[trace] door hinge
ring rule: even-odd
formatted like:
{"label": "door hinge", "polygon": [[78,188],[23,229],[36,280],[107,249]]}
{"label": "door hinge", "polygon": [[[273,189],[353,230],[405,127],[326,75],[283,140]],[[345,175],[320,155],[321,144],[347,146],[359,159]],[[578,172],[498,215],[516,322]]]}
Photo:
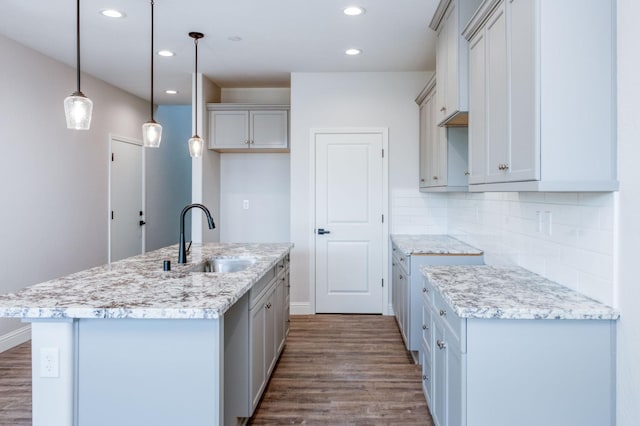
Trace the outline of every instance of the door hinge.
{"label": "door hinge", "polygon": [[112,209],[111,214],[111,220],[114,220],[114,212]]}
{"label": "door hinge", "polygon": [[384,158],[384,149],[382,149],[382,158]]}
{"label": "door hinge", "polygon": [[382,277],[382,287],[384,287],[384,280]]}
{"label": "door hinge", "polygon": [[112,153],[111,158],[112,163],[114,160],[114,153]]}
{"label": "door hinge", "polygon": [[382,214],[382,223],[384,223],[384,214]]}

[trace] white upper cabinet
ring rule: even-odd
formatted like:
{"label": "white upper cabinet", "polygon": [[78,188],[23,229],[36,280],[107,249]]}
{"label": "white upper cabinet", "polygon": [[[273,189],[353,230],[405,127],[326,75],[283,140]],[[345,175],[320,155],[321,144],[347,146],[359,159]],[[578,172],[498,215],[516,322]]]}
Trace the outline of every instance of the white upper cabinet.
{"label": "white upper cabinet", "polygon": [[614,191],[619,187],[616,179],[615,86],[615,9],[612,0],[485,0],[478,9],[464,30],[464,37],[469,40],[469,133],[470,191]]}
{"label": "white upper cabinet", "polygon": [[468,97],[468,55],[467,42],[461,35],[461,26],[468,20],[480,1],[476,0],[441,0],[429,26],[438,33],[436,45],[436,73],[438,77],[438,90],[434,105],[436,113],[436,121],[438,125],[467,125]]}
{"label": "white upper cabinet", "polygon": [[446,128],[438,126],[437,98],[440,92],[439,81],[437,85],[435,75],[427,84],[415,101],[420,107],[420,133],[419,137],[420,177],[420,192],[467,191],[467,128],[453,127]]}
{"label": "white upper cabinet", "polygon": [[208,104],[209,124],[209,149],[225,152],[248,152],[252,151],[269,152],[286,152],[288,148],[288,106],[274,105]]}

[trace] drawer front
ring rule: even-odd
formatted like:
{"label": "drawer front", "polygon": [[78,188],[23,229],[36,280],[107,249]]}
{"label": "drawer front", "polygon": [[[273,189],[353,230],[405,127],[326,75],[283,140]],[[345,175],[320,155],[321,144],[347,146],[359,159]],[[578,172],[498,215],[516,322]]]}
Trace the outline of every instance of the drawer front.
{"label": "drawer front", "polygon": [[410,274],[410,262],[411,256],[404,253],[400,250],[397,246],[393,245],[392,248],[393,255],[395,259],[395,260],[404,270],[406,274]]}
{"label": "drawer front", "polygon": [[425,276],[422,279],[422,288],[421,290],[423,298],[423,302],[429,305],[433,305],[434,303],[434,299],[433,297],[435,292],[433,287]]}
{"label": "drawer front", "polygon": [[433,321],[439,321],[444,324],[447,331],[447,338],[453,339],[459,347],[464,348],[463,353],[466,348],[466,336],[463,336],[464,330],[464,321],[453,312],[453,310],[444,300],[439,292],[435,292],[434,297],[434,305],[435,309],[433,313]]}
{"label": "drawer front", "polygon": [[422,311],[422,322],[421,326],[422,330],[422,345],[428,349],[431,349],[432,343],[432,335],[433,331],[431,313],[431,306],[423,304]]}
{"label": "drawer front", "polygon": [[267,289],[269,285],[275,277],[276,275],[277,266],[264,273],[266,274],[256,282],[252,287],[250,291],[249,298],[249,305],[251,309],[260,298]]}

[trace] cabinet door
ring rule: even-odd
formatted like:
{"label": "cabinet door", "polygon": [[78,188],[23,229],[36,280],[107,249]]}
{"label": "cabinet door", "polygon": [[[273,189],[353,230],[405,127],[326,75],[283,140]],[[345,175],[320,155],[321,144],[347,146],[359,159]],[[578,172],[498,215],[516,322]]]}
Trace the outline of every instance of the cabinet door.
{"label": "cabinet door", "polygon": [[264,301],[259,301],[250,311],[250,346],[249,350],[250,354],[250,380],[251,410],[252,414],[259,401],[266,382],[265,353],[265,314],[266,310]]}
{"label": "cabinet door", "polygon": [[436,44],[436,71],[437,85],[443,90],[440,90],[435,98],[434,108],[435,108],[436,123],[440,123],[446,116],[446,97],[445,97],[447,81],[449,77],[447,66],[448,47],[447,40],[446,22],[443,22],[437,37]]}
{"label": "cabinet door", "polygon": [[427,147],[429,136],[428,115],[432,105],[430,97],[428,97],[420,107],[419,112],[419,187],[422,188],[427,187],[428,185],[429,158],[427,150]]}
{"label": "cabinet door", "polygon": [[216,148],[248,148],[250,139],[249,136],[249,111],[210,111],[209,116],[210,136],[209,147],[213,149]]}
{"label": "cabinet door", "polygon": [[[441,127],[437,125],[436,113],[435,108],[432,112],[432,118],[430,121],[432,129],[432,136],[431,143],[433,147],[432,150],[431,170],[432,168],[431,179],[431,186],[446,186],[448,183],[447,178],[448,174],[447,147],[447,131],[445,127]],[[434,97],[436,96],[440,89],[436,88]]]}
{"label": "cabinet door", "polygon": [[438,321],[434,321],[434,332],[433,363],[433,388],[431,413],[434,419],[434,423],[438,426],[448,426],[446,414],[447,414],[447,403],[446,399],[447,393],[447,359],[446,348],[441,345],[445,345],[445,332],[444,325]]}
{"label": "cabinet door", "polygon": [[487,177],[487,182],[503,182],[509,179],[507,175],[509,164],[509,112],[508,77],[507,40],[505,6],[502,2],[490,17],[486,27],[486,41],[487,105],[486,115],[487,119],[488,166]]}
{"label": "cabinet door", "polygon": [[436,89],[434,89],[427,102],[427,136],[426,147],[427,165],[426,170],[427,186],[432,187],[438,185],[438,171],[439,167],[438,162],[438,127],[437,125],[438,115],[436,111],[435,104],[437,98],[440,91]]}
{"label": "cabinet door", "polygon": [[538,2],[526,0],[508,0],[506,11],[509,25],[508,29],[510,41],[509,51],[511,72],[510,77],[510,103],[511,107],[510,116],[510,155],[508,173],[510,181],[540,180],[540,135],[539,118],[537,112],[539,103],[536,98],[538,93],[536,49],[537,30],[536,25],[536,6]]}
{"label": "cabinet door", "polygon": [[459,49],[459,44],[460,33],[458,30],[458,6],[456,1],[452,1],[446,14],[443,31],[446,31],[446,39],[447,59],[446,67],[447,77],[445,86],[440,86],[445,92],[444,97],[446,110],[443,116],[447,117],[459,110],[459,82],[460,76],[458,71]]}
{"label": "cabinet door", "polygon": [[469,119],[468,138],[469,160],[469,184],[485,183],[486,179],[486,171],[487,167],[486,160],[486,68],[485,56],[486,52],[485,46],[486,40],[484,32],[482,30],[470,40],[469,47]]}
{"label": "cabinet door", "polygon": [[285,291],[287,279],[283,273],[278,279],[274,300],[275,304],[275,338],[276,358],[284,346],[285,330],[285,322],[284,318],[285,312],[285,300],[286,296]]}
{"label": "cabinet door", "polygon": [[275,295],[277,286],[274,286],[268,295],[266,304],[265,315],[264,337],[265,352],[265,367],[266,373],[265,382],[273,370],[277,358],[276,355],[276,308]]}
{"label": "cabinet door", "polygon": [[266,110],[262,111],[250,111],[250,148],[275,148],[279,149],[283,148],[287,148],[288,144],[288,119],[287,121],[288,112],[279,110]]}
{"label": "cabinet door", "polygon": [[460,348],[450,341],[447,341],[445,350],[447,358],[447,384],[446,388],[447,408],[447,412],[446,417],[448,426],[462,426],[466,423],[466,419],[464,422],[466,411],[465,397],[463,393],[463,363],[462,354]]}

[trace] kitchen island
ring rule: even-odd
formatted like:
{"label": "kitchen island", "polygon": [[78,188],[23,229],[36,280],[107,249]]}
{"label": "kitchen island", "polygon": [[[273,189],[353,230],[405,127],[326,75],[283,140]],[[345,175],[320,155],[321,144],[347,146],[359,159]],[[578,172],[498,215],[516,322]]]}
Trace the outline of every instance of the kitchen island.
{"label": "kitchen island", "polygon": [[[188,425],[229,425],[237,417],[250,416],[282,348],[288,320],[288,257],[292,244],[211,244],[193,245],[187,265],[176,264],[178,246],[172,246],[32,286],[13,294],[0,295],[0,316],[21,318],[32,325],[33,426],[94,426],[119,424]],[[225,273],[200,272],[208,259],[220,256],[251,259],[252,264],[242,271]],[[163,271],[163,260],[172,260],[172,271]]]}
{"label": "kitchen island", "polygon": [[423,389],[436,426],[539,426],[615,426],[616,344],[616,321],[620,315],[616,310],[573,290],[519,267],[484,266],[423,266]]}

